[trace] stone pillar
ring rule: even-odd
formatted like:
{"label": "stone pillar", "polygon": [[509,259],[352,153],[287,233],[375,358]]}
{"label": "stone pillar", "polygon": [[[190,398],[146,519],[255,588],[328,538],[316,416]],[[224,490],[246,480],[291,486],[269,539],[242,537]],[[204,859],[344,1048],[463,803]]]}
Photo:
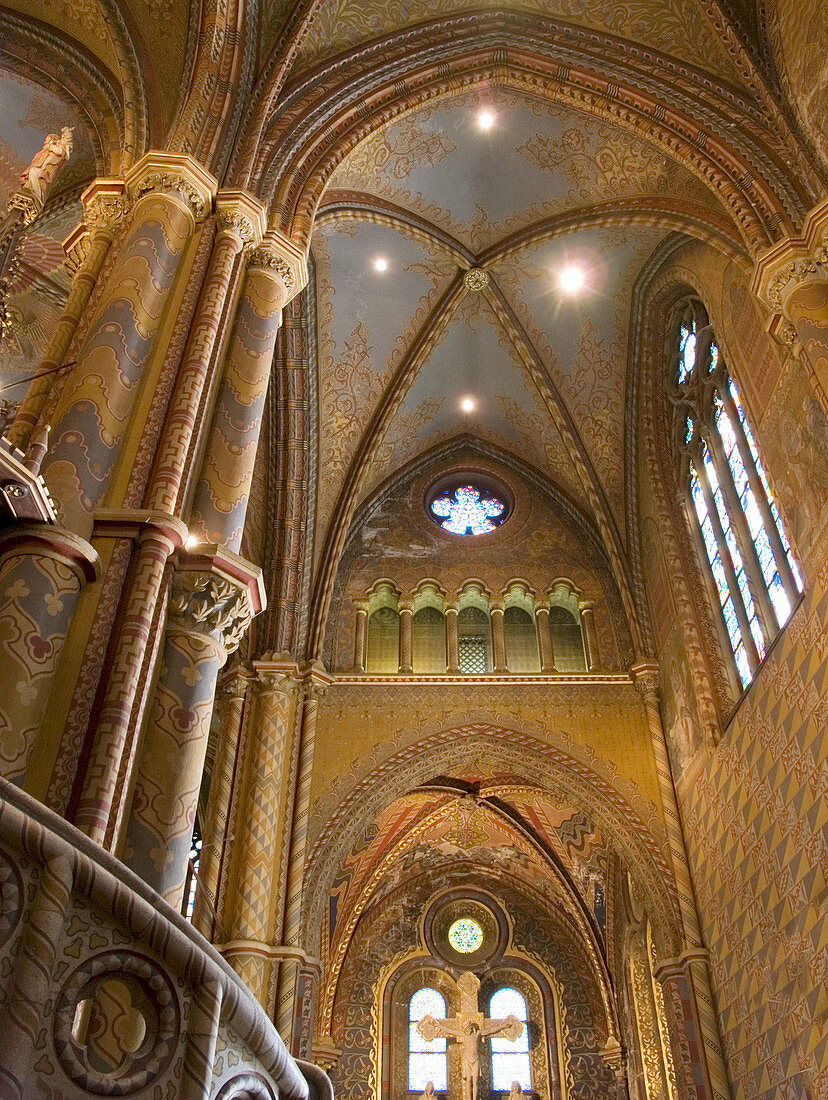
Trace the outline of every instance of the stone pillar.
{"label": "stone pillar", "polygon": [[241,191],[220,191],[217,197],[217,231],[191,329],[155,458],[146,501],[148,508],[173,513],[179,503],[183,475],[199,414],[220,324],[229,292],[236,259],[243,250],[260,242],[265,226],[264,209],[258,201]]}
{"label": "stone pillar", "polygon": [[220,685],[217,703],[222,704],[215,756],[202,832],[203,841],[199,866],[198,886],[193,913],[193,925],[210,941],[217,935],[222,940],[228,939],[226,931],[219,931],[216,926],[220,878],[226,866],[229,818],[239,756],[239,738],[246,699],[250,681],[250,672],[237,667],[225,684]]}
{"label": "stone pillar", "polygon": [[353,672],[364,673],[366,668],[368,604],[362,601],[356,604],[356,613]]}
{"label": "stone pillar", "polygon": [[283,305],[305,285],[308,278],[305,257],[292,242],[271,230],[251,256],[226,358],[211,429],[197,485],[189,523],[191,536],[205,543],[218,543],[237,553],[241,542],[262,420],[262,416]]}
{"label": "stone pillar", "polygon": [[70,291],[44,358],[15,418],[7,437],[13,445],[25,450],[56,381],[62,377],[59,372],[107,255],[115,243],[116,235],[127,209],[126,187],[124,181],[111,179],[95,179],[80,197],[84,208],[84,222],[64,241],[64,249],[67,253],[67,267],[74,269]]}
{"label": "stone pillar", "polygon": [[127,573],[119,619],[119,634],[108,672],[107,682],[92,739],[73,823],[97,843],[104,844],[116,798],[121,765],[127,743],[127,737],[155,609],[169,556],[186,541],[186,527],[172,517],[148,513],[142,517],[134,513],[125,519],[125,529],[134,532],[137,545]]}
{"label": "stone pillar", "polygon": [[554,662],[554,648],[551,630],[549,604],[538,604],[535,611],[541,667],[541,672],[557,672]]}
{"label": "stone pillar", "polygon": [[599,664],[597,640],[595,629],[593,605],[591,601],[580,601],[579,605],[587,671],[591,672],[597,670]]}
{"label": "stone pillar", "polygon": [[629,1100],[629,1091],[626,1052],[615,1036],[610,1036],[599,1054],[604,1062],[612,1071],[615,1083],[614,1100]]}
{"label": "stone pillar", "polygon": [[124,861],[173,906],[179,906],[184,887],[198,795],[202,777],[217,676],[227,657],[238,645],[251,620],[264,607],[264,589],[260,570],[237,557],[214,548],[212,553],[199,552],[185,555],[173,581],[162,659],[149,720],[137,760],[131,810],[126,831]]}
{"label": "stone pillar", "polygon": [[808,371],[817,398],[828,416],[828,200],[824,200],[811,210],[805,219],[801,236],[784,238],[759,256],[754,272],[752,287],[754,293],[770,312],[769,332],[782,342],[794,348]]}
{"label": "stone pillar", "polygon": [[458,617],[459,612],[457,606],[447,606],[445,610],[446,643],[447,653],[447,673],[460,673]]}
{"label": "stone pillar", "polygon": [[295,670],[256,663],[255,708],[245,729],[251,738],[244,788],[246,793],[236,824],[235,844],[238,849],[238,864],[235,889],[235,902],[230,923],[231,940],[221,948],[225,956],[268,1013],[272,1013],[278,975],[278,961],[272,957],[273,930],[282,913],[283,900],[278,889],[278,866],[284,814],[284,783],[288,749],[293,735],[299,684]]}
{"label": "stone pillar", "polygon": [[[635,685],[645,709],[661,799],[681,920],[682,938],[686,949],[682,958],[693,959],[692,973],[682,966],[679,979],[673,981],[673,971],[669,972],[672,985],[663,984],[668,1009],[672,999],[675,1030],[674,1037],[685,1046],[686,1057],[674,1057],[680,1096],[707,1100],[731,1097],[710,981],[708,954],[702,942],[695,897],[658,701],[658,667],[651,663],[640,663],[631,670]],[[656,975],[666,973],[663,963]]]}
{"label": "stone pillar", "polygon": [[504,607],[500,604],[492,604],[490,608],[490,615],[493,651],[493,670],[497,673],[503,673],[508,672],[508,667],[506,657],[504,626]]}
{"label": "stone pillar", "polygon": [[100,570],[98,555],[88,543],[67,531],[47,524],[18,525],[0,535],[0,660],[2,665],[4,689],[0,694],[0,775],[24,787],[49,701],[55,672],[79,593],[84,584],[96,579]]}
{"label": "stone pillar", "polygon": [[318,708],[331,680],[320,670],[311,673],[311,680],[305,686],[300,733],[301,737],[297,768],[287,868],[282,946],[294,955],[282,962],[280,969],[275,1021],[282,1038],[294,1055],[299,1053],[292,1044],[297,1016],[300,1011],[299,997],[300,993],[299,978],[302,962],[307,961],[302,952],[301,922],[307,842],[307,832]]}
{"label": "stone pillar", "polygon": [[400,626],[399,643],[400,650],[399,663],[399,673],[408,674],[413,672],[412,657],[412,639],[413,611],[411,605],[407,603],[401,603],[399,609]]}
{"label": "stone pillar", "polygon": [[130,429],[131,413],[146,366],[154,352],[181,260],[200,219],[206,215],[215,192],[215,179],[189,156],[149,153],[128,174],[125,187],[134,205],[129,227],[70,377],[66,381],[54,413],[51,446],[41,472],[67,525],[84,536],[91,534],[94,510],[103,502],[124,438]]}

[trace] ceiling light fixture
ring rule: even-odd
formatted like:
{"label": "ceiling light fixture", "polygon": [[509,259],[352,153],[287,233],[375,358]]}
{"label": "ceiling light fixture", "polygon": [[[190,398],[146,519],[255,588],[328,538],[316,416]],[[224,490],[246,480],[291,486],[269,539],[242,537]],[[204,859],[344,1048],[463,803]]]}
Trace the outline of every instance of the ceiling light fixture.
{"label": "ceiling light fixture", "polygon": [[495,116],[493,112],[484,108],[478,113],[477,120],[479,128],[485,131],[492,129],[495,123]]}
{"label": "ceiling light fixture", "polygon": [[475,407],[475,400],[471,397],[465,397],[461,399],[460,406],[461,410],[465,413],[470,413],[474,411]]}
{"label": "ceiling light fixture", "polygon": [[374,261],[373,265],[375,270],[378,272],[383,272],[387,271],[389,266],[388,262],[385,258],[381,257],[377,257]]}
{"label": "ceiling light fixture", "polygon": [[587,281],[585,271],[581,266],[574,264],[569,264],[561,270],[558,276],[558,286],[560,290],[566,294],[575,294],[584,289]]}

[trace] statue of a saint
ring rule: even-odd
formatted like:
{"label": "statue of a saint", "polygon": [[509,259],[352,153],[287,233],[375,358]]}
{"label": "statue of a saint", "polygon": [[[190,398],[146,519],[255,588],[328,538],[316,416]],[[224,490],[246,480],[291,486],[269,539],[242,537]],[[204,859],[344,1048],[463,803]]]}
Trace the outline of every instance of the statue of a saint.
{"label": "statue of a saint", "polygon": [[435,1091],[434,1085],[432,1081],[428,1081],[423,1092],[419,1098],[419,1100],[438,1100],[438,1097]]}
{"label": "statue of a saint", "polygon": [[520,1100],[524,1095],[522,1087],[518,1081],[513,1081],[510,1092],[509,1100]]}
{"label": "statue of a saint", "polygon": [[41,208],[48,192],[58,172],[71,156],[73,129],[66,126],[61,129],[60,135],[52,134],[47,135],[43,147],[35,156],[20,178],[23,190],[33,194]]}

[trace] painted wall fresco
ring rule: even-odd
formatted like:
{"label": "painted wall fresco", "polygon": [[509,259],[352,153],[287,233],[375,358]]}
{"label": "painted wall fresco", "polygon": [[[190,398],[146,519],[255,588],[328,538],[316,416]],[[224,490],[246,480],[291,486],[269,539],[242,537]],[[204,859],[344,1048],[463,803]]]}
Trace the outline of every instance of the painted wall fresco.
{"label": "painted wall fresco", "polygon": [[[672,0],[666,4],[639,3],[590,5],[583,0],[559,0],[553,5],[536,0],[523,0],[510,6],[528,12],[581,23],[601,31],[643,42],[722,74],[726,79],[737,82],[738,75],[721,44],[692,0]],[[401,0],[391,4],[361,5],[349,0],[339,0],[323,7],[304,46],[298,64],[305,68],[322,59],[365,41],[370,41],[391,30],[436,18],[450,11],[474,10],[477,5],[457,0],[450,5],[435,0],[410,6]]]}
{"label": "painted wall fresco", "polygon": [[767,5],[771,34],[776,61],[794,107],[802,120],[811,139],[820,151],[824,161],[828,161],[828,138],[826,134],[826,120],[828,113],[828,27],[820,0],[775,0]]}
{"label": "painted wall fresco", "polygon": [[[21,246],[19,275],[10,288],[10,307],[14,311],[12,329],[0,346],[0,386],[8,386],[29,375],[44,353],[68,292],[69,278],[64,266],[63,240],[83,217],[79,201],[63,201],[61,196],[72,192],[82,183],[94,176],[95,168],[92,147],[75,110],[35,84],[23,81],[7,70],[0,74],[0,209],[4,209],[9,196],[19,186],[21,174],[42,146],[46,135],[65,125],[74,127],[72,156],[57,178],[52,203],[26,234]],[[25,395],[25,386],[17,385],[0,392],[0,397],[17,402]]]}

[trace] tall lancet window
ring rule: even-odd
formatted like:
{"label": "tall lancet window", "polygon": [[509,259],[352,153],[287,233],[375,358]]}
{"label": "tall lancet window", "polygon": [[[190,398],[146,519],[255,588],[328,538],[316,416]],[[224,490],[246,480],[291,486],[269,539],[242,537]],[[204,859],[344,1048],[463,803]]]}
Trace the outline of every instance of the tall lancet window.
{"label": "tall lancet window", "polygon": [[692,299],[683,306],[676,323],[671,395],[676,412],[675,429],[691,504],[691,515],[700,535],[740,682],[743,688],[751,682],[771,642],[790,617],[803,585],[737,389],[729,374],[708,317],[700,301]]}
{"label": "tall lancet window", "polygon": [[525,1023],[521,1034],[514,1042],[502,1037],[493,1036],[491,1040],[492,1062],[492,1087],[494,1092],[510,1092],[513,1082],[518,1082],[523,1090],[528,1091],[532,1089],[531,1065],[530,1059],[526,1001],[520,992],[510,987],[502,987],[493,994],[490,1000],[490,1016],[494,1019],[504,1019],[511,1014]]}
{"label": "tall lancet window", "polygon": [[418,1032],[416,1024],[427,1015],[440,1019],[446,1019],[446,1004],[441,994],[433,988],[422,987],[413,994],[409,1003],[409,1050],[408,1091],[422,1093],[429,1081],[433,1083],[436,1092],[445,1092],[448,1086],[447,1063],[447,1039],[438,1037],[428,1042]]}

